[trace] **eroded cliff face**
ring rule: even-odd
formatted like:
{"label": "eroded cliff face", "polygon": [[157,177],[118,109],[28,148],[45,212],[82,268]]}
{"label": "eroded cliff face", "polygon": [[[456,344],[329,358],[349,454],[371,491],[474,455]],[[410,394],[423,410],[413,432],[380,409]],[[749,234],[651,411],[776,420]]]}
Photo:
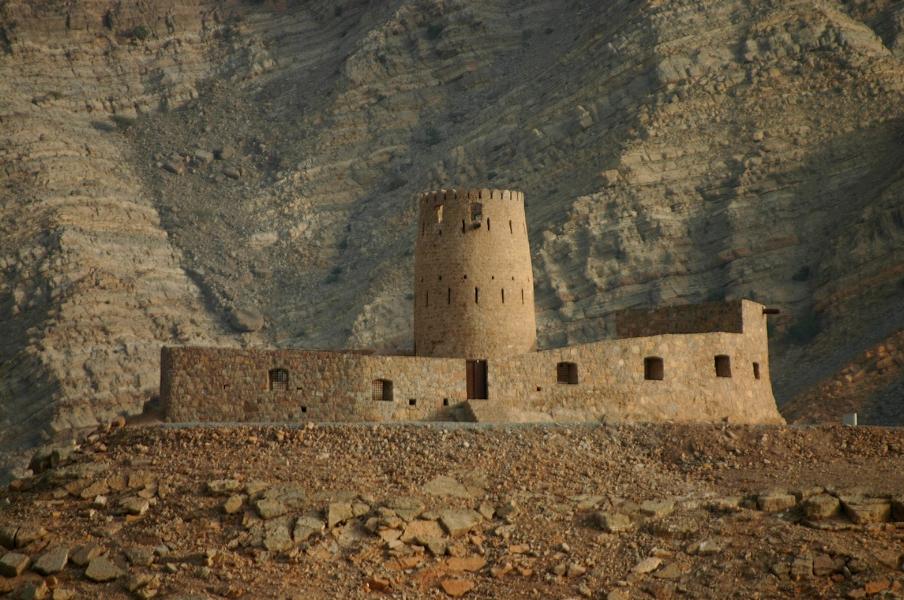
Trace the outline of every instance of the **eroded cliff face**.
{"label": "eroded cliff face", "polygon": [[5,446],[141,408],[156,392],[159,345],[175,343],[407,349],[410,344],[415,194],[446,185],[512,188],[526,191],[542,345],[594,340],[611,333],[611,312],[624,308],[747,296],[784,309],[773,328],[773,371],[779,399],[805,395],[885,340],[893,359],[879,379],[896,386],[904,356],[893,340],[904,321],[904,2],[799,1],[573,2],[459,1],[381,2],[45,1],[0,1],[0,324],[0,412]]}

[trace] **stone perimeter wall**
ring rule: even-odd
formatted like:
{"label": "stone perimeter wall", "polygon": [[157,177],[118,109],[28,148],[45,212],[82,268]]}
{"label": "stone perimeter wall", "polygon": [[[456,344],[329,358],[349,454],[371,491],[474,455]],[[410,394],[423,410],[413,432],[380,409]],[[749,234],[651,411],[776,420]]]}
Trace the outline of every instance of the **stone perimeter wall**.
{"label": "stone perimeter wall", "polygon": [[[536,328],[531,260],[523,192],[494,189],[451,189],[422,194],[419,198],[419,228],[415,246],[414,325],[415,353],[420,356],[486,358],[498,358],[522,354],[536,349]],[[479,215],[471,210],[480,206]]]}
{"label": "stone perimeter wall", "polygon": [[[267,350],[185,347],[164,347],[161,352],[161,404],[167,420],[178,422],[212,421],[219,422],[312,420],[317,421],[410,421],[451,419],[451,408],[466,400],[465,361],[460,359],[442,359],[400,356],[378,356],[349,353],[288,350]],[[373,382],[378,378],[392,381],[394,401],[373,401]],[[285,369],[288,373],[287,389],[270,390],[270,369]]]}
{"label": "stone perimeter wall", "polygon": [[[166,418],[171,421],[375,421],[454,420],[463,414],[456,409],[467,401],[470,419],[498,422],[536,420],[679,421],[692,422],[781,423],[770,383],[765,318],[760,304],[746,301],[735,303],[744,333],[715,332],[677,335],[671,334],[604,341],[488,361],[489,400],[466,400],[465,359],[398,356],[377,356],[329,352],[196,348],[163,348],[161,368],[161,398]],[[664,365],[664,380],[644,380],[644,357],[662,357]],[[384,378],[393,382],[393,401],[373,400],[372,380]],[[557,383],[557,363],[572,362],[577,367],[578,384]],[[269,390],[269,369],[284,368],[289,373],[288,390]],[[715,355],[729,356],[732,377],[716,377]],[[753,362],[759,365],[759,379],[754,377]]]}

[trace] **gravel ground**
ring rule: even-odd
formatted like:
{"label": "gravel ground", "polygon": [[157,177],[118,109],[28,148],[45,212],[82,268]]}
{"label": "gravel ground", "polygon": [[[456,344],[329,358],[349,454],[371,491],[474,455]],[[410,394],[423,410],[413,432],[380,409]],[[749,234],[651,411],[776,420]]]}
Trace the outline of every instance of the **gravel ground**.
{"label": "gravel ground", "polygon": [[[904,537],[904,495],[904,430],[827,427],[810,428],[676,425],[467,427],[346,425],[189,427],[133,426],[90,433],[74,448],[36,454],[33,476],[13,480],[0,508],[0,544],[16,548],[0,559],[0,573],[21,554],[32,562],[22,575],[0,578],[0,589],[31,597],[80,598],[445,598],[651,598],[902,597]],[[37,573],[66,550],[69,558],[47,575]],[[101,556],[82,566],[86,544],[96,544]]]}

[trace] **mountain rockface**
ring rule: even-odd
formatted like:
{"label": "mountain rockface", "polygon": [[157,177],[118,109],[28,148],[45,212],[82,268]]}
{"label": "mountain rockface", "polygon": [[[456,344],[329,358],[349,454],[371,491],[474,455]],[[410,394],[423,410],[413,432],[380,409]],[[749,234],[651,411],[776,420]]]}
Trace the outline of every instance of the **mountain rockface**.
{"label": "mountain rockface", "polygon": [[[415,193],[447,185],[507,187],[526,191],[542,343],[548,347],[611,335],[613,310],[748,296],[784,310],[772,323],[776,396],[798,403],[794,417],[836,419],[851,403],[832,400],[851,384],[883,422],[902,422],[899,395],[904,364],[904,64],[904,2],[884,0],[731,0],[522,2],[513,0],[340,2],[82,0],[74,2],[7,0],[0,2],[0,396],[3,446],[24,444],[45,433],[139,411],[156,392],[158,347],[174,343],[406,349],[410,341]],[[881,345],[884,363],[868,360]],[[833,386],[835,397],[812,393]]]}

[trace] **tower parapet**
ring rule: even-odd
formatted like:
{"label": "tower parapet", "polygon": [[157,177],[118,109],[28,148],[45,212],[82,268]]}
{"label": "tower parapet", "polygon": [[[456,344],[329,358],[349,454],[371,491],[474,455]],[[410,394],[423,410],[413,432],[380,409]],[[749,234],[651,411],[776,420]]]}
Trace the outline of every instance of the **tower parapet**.
{"label": "tower parapet", "polygon": [[415,254],[415,287],[414,331],[416,355],[481,359],[518,355],[536,350],[536,329],[532,271],[523,192],[509,190],[468,188],[432,191],[420,195],[418,230]]}

